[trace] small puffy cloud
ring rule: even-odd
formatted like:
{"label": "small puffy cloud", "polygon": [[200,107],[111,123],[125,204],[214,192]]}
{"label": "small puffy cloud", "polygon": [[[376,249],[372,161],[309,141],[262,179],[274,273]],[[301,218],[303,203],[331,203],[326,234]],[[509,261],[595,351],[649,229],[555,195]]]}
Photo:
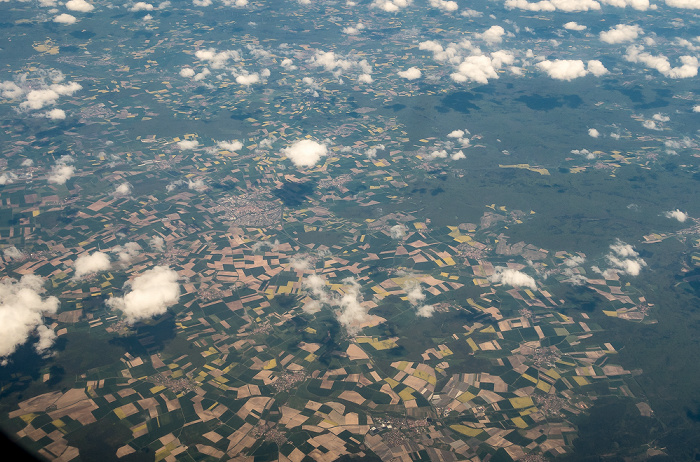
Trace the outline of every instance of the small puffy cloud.
{"label": "small puffy cloud", "polygon": [[194,75],[193,80],[196,81],[200,81],[204,79],[211,74],[211,71],[207,68],[203,68],[200,72]]}
{"label": "small puffy cloud", "polygon": [[392,238],[398,240],[403,239],[406,237],[408,230],[407,226],[403,224],[399,223],[391,227],[389,231]]}
{"label": "small puffy cloud", "polygon": [[644,51],[644,47],[634,45],[627,48],[625,58],[628,62],[641,63],[647,67],[656,70],[667,77],[676,79],[681,78],[689,78],[697,76],[700,65],[697,57],[685,55],[678,58],[683,65],[676,67],[672,67],[667,57],[663,55],[654,56]]}
{"label": "small puffy cloud", "polygon": [[351,60],[341,58],[336,56],[335,52],[329,51],[330,52],[317,51],[313,57],[309,61],[310,64],[317,67],[322,67],[327,71],[342,71],[347,70],[359,64]]}
{"label": "small puffy cloud", "polygon": [[515,287],[526,287],[535,290],[537,287],[534,278],[520,271],[514,269],[501,267],[496,269],[493,275],[489,278],[491,282],[498,283]]}
{"label": "small puffy cloud", "polygon": [[465,133],[463,130],[454,130],[447,135],[448,138],[460,138],[464,137]]}
{"label": "small puffy cloud", "polygon": [[14,82],[10,81],[4,81],[0,83],[0,95],[4,98],[10,99],[14,99],[18,98],[24,94],[24,90],[18,85]]}
{"label": "small puffy cloud", "polygon": [[700,0],[665,0],[666,5],[674,8],[687,9],[700,9]]}
{"label": "small puffy cloud", "polygon": [[39,342],[36,347],[38,352],[43,353],[52,345],[55,337],[46,331],[50,328],[44,325],[43,316],[55,314],[59,306],[59,300],[53,296],[43,298],[45,280],[38,275],[25,275],[18,281],[12,278],[5,278],[0,281],[0,357],[6,358],[16,351],[19,346],[25,344],[31,334],[39,335]]}
{"label": "small puffy cloud", "polygon": [[696,147],[697,145],[693,140],[688,137],[685,137],[679,140],[669,139],[664,142],[665,147],[667,148],[667,152],[675,154],[675,150],[680,149],[687,149]]}
{"label": "small puffy cloud", "polygon": [[66,118],[66,114],[64,110],[56,108],[45,113],[45,117],[52,120],[63,120]]}
{"label": "small puffy cloud", "polygon": [[106,303],[111,309],[121,311],[129,324],[160,315],[166,312],[169,307],[174,305],[179,301],[180,291],[177,272],[165,266],[156,266],[124,285],[130,290],[122,297],[112,297]]}
{"label": "small puffy cloud", "polygon": [[652,130],[660,130],[662,129],[658,127],[655,121],[651,120],[644,120],[642,124],[644,128]]}
{"label": "small puffy cloud", "polygon": [[20,104],[20,109],[31,109],[35,110],[40,109],[48,105],[54,105],[61,96],[71,96],[83,87],[79,84],[74,82],[70,82],[66,84],[61,84],[55,83],[40,89],[30,90],[26,95],[26,100]]}
{"label": "small puffy cloud", "polygon": [[280,66],[286,70],[290,71],[297,70],[298,68],[294,63],[292,59],[288,58],[284,58],[280,63]]}
{"label": "small puffy cloud", "polygon": [[171,192],[178,188],[179,187],[187,184],[187,182],[181,179],[179,180],[175,180],[166,185],[166,190],[167,192]]}
{"label": "small puffy cloud", "polygon": [[48,351],[54,344],[57,336],[54,330],[44,324],[40,324],[42,325],[37,326],[36,331],[38,337],[38,341],[34,345],[35,351],[41,355],[45,355]]}
{"label": "small puffy cloud", "polygon": [[572,152],[570,153],[583,156],[588,160],[592,160],[596,158],[596,154],[595,154],[587,149],[583,149],[579,150],[575,149],[570,151]]}
{"label": "small puffy cloud", "polygon": [[635,40],[641,34],[643,34],[641,27],[637,25],[630,25],[620,24],[607,31],[601,32],[599,36],[601,41],[611,44],[615,44],[627,42]]}
{"label": "small puffy cloud", "polygon": [[18,249],[14,246],[10,246],[10,247],[4,249],[3,254],[6,259],[10,259],[15,260],[23,258],[27,255],[26,254]]}
{"label": "small puffy cloud", "polygon": [[594,138],[598,138],[600,136],[600,132],[596,129],[595,128],[591,128],[589,129],[588,130],[588,135]]}
{"label": "small puffy cloud", "polygon": [[[380,150],[384,150],[385,146],[382,144],[369,148],[365,151],[365,155],[369,158],[372,159],[376,158],[377,152]],[[347,147],[343,149],[349,149],[351,148]]]}
{"label": "small puffy cloud", "polygon": [[322,306],[331,302],[331,299],[326,286],[326,280],[322,277],[315,274],[311,274],[305,278],[302,284],[304,288],[312,294],[315,299],[311,300],[304,305],[302,309],[309,314],[313,314],[321,310]]}
{"label": "small puffy cloud", "polygon": [[412,4],[412,0],[374,0],[371,6],[382,10],[388,12],[396,12],[409,6]]}
{"label": "small puffy cloud", "polygon": [[476,36],[482,39],[490,45],[498,44],[502,42],[502,38],[505,33],[505,31],[503,27],[496,25],[494,25],[481,34],[476,34]]}
{"label": "small puffy cloud", "polygon": [[419,281],[410,278],[402,287],[407,294],[407,298],[412,307],[416,308],[416,315],[420,317],[432,317],[435,310],[432,305],[426,305],[422,303],[426,298]]}
{"label": "small puffy cloud", "polygon": [[452,160],[458,160],[465,159],[466,157],[466,156],[461,149],[460,151],[457,152],[452,154],[451,157]]}
{"label": "small puffy cloud", "polygon": [[195,149],[199,146],[199,142],[196,140],[182,140],[178,142],[177,143],[177,147],[181,150],[190,150]]}
{"label": "small puffy cloud", "polygon": [[209,48],[207,49],[200,49],[195,52],[195,57],[201,61],[209,63],[213,69],[219,69],[225,67],[229,60],[240,61],[241,57],[239,52],[234,50],[226,50],[217,52],[215,48]]}
{"label": "small puffy cloud", "polygon": [[17,179],[17,175],[12,172],[3,172],[1,173],[0,174],[0,185],[10,184],[14,182],[15,179]]}
{"label": "small puffy cloud", "polygon": [[152,11],[156,8],[153,5],[145,2],[140,1],[133,4],[129,9],[129,11],[133,12],[146,11]]}
{"label": "small puffy cloud", "polygon": [[587,64],[587,71],[597,77],[607,74],[609,71],[604,66],[601,61],[597,60],[589,60]]}
{"label": "small puffy cloud", "polygon": [[655,5],[651,5],[649,0],[599,0],[601,3],[621,8],[625,8],[629,6],[634,9],[640,11],[645,11],[649,9],[655,10],[658,7]]}
{"label": "small puffy cloud", "polygon": [[342,280],[344,284],[344,293],[339,299],[335,299],[333,305],[338,308],[336,315],[338,321],[346,330],[350,335],[354,335],[361,329],[361,325],[368,320],[368,309],[361,304],[363,300],[360,291],[360,286],[354,278],[349,277]]}
{"label": "small puffy cloud", "polygon": [[373,79],[371,75],[366,73],[362,73],[364,74],[360,74],[358,78],[358,82],[361,83],[369,84],[373,83]]}
{"label": "small puffy cloud", "polygon": [[188,189],[194,190],[198,192],[202,192],[206,190],[208,188],[202,179],[193,180],[191,179],[189,180],[188,181]]}
{"label": "small puffy cloud", "polygon": [[611,252],[606,255],[606,260],[619,271],[631,276],[637,276],[646,263],[643,259],[639,258],[637,253],[632,246],[623,242],[618,239],[615,244],[610,245]]}
{"label": "small puffy cloud", "polygon": [[310,314],[320,311],[323,305],[325,305],[335,308],[335,314],[338,321],[347,331],[351,336],[358,332],[362,325],[369,317],[367,308],[362,304],[363,300],[360,290],[360,286],[354,278],[349,277],[342,280],[343,286],[343,290],[341,295],[333,294],[329,294],[326,280],[322,277],[313,273],[304,279],[303,286],[315,298],[304,305],[303,310]]}
{"label": "small puffy cloud", "polygon": [[700,112],[700,105],[697,105],[693,107],[692,111],[696,113]]}
{"label": "small puffy cloud", "polygon": [[149,247],[150,245],[151,249],[157,252],[163,252],[165,249],[165,243],[164,239],[160,236],[155,235],[149,242]]}
{"label": "small puffy cloud", "polygon": [[670,121],[670,117],[666,115],[659,113],[657,113],[652,116],[652,118],[653,120],[661,122],[666,122]]}
{"label": "small puffy cloud", "polygon": [[408,301],[411,305],[415,306],[419,304],[425,300],[426,296],[422,289],[420,284],[417,280],[409,279],[402,287],[405,292],[406,292]]}
{"label": "small puffy cloud", "polygon": [[408,80],[414,80],[419,79],[422,75],[422,74],[421,70],[416,67],[410,67],[410,68],[403,71],[399,71],[397,74],[401,77]]}
{"label": "small puffy cloud", "polygon": [[206,7],[212,5],[213,1],[211,0],[192,0],[193,5],[199,7]]}
{"label": "small puffy cloud", "polygon": [[681,223],[686,221],[688,217],[688,214],[679,210],[680,209],[675,209],[677,210],[668,211],[664,213],[665,217],[673,219],[675,219]]}
{"label": "small puffy cloud", "polygon": [[577,23],[572,21],[573,22],[568,22],[563,25],[564,28],[568,30],[582,31],[588,28],[586,27],[588,26],[581,25]]}
{"label": "small puffy cloud", "polygon": [[311,268],[311,264],[309,260],[305,258],[299,257],[292,257],[289,262],[290,268],[296,271],[300,271],[307,270]]}
{"label": "small puffy cloud", "polygon": [[91,254],[85,254],[78,257],[74,264],[74,275],[72,279],[77,280],[86,275],[99,272],[105,271],[110,268],[111,264],[109,256],[105,253],[98,251]]}
{"label": "small puffy cloud", "polygon": [[305,139],[295,142],[290,146],[282,150],[283,154],[292,161],[293,164],[297,167],[312,167],[323,157],[327,156],[327,148],[325,145],[312,140]]}
{"label": "small puffy cloud", "polygon": [[420,317],[424,317],[428,318],[433,316],[435,309],[433,305],[420,305],[416,310],[416,315]]}
{"label": "small puffy cloud", "polygon": [[498,70],[504,65],[511,65],[514,61],[514,57],[511,53],[501,50],[490,54],[490,56],[484,55],[473,55],[466,58],[459,64],[455,72],[450,75],[451,79],[458,83],[472,81],[483,84],[487,84],[489,79],[499,79]]}
{"label": "small puffy cloud", "polygon": [[343,28],[342,32],[345,34],[350,35],[356,35],[360,33],[365,27],[361,22],[359,22],[354,26],[350,26]]}
{"label": "small puffy cloud", "polygon": [[114,195],[117,196],[127,196],[131,193],[132,189],[132,185],[128,182],[124,182],[119,185],[115,188]]}
{"label": "small puffy cloud", "polygon": [[526,0],[506,0],[505,5],[506,9],[519,9],[529,11],[537,11],[552,12],[557,10],[567,12],[575,12],[595,10],[600,10],[600,4],[594,0],[544,0],[531,3]]}
{"label": "small puffy cloud", "polygon": [[75,167],[72,165],[67,165],[74,160],[69,156],[62,156],[52,168],[47,178],[48,182],[54,184],[64,184],[74,175],[75,171]]}
{"label": "small puffy cloud", "polygon": [[237,140],[232,140],[230,141],[218,141],[216,145],[219,149],[228,151],[233,152],[235,152],[239,150],[243,147],[243,143]]}
{"label": "small puffy cloud", "polygon": [[326,286],[327,282],[324,278],[316,274],[312,274],[304,279],[303,283],[303,287],[310,291],[312,294],[325,303],[328,299],[328,295]]}
{"label": "small puffy cloud", "polygon": [[189,67],[185,67],[180,70],[179,75],[186,78],[190,78],[195,76],[195,70]]}
{"label": "small puffy cloud", "polygon": [[568,267],[571,268],[576,267],[581,265],[585,262],[586,258],[582,256],[578,255],[575,255],[564,260],[563,264]]}
{"label": "small puffy cloud", "polygon": [[65,13],[64,13],[55,17],[53,20],[56,23],[68,25],[73,24],[77,22],[77,18],[75,16]]}
{"label": "small puffy cloud", "polygon": [[542,61],[536,64],[537,67],[546,72],[548,76],[554,79],[570,81],[580,77],[584,77],[588,73],[582,60],[563,60],[557,59],[552,61]]}
{"label": "small puffy cloud", "polygon": [[248,5],[248,0],[223,0],[222,3],[226,6],[237,8],[242,8]]}
{"label": "small puffy cloud", "polygon": [[631,245],[627,244],[622,241],[618,239],[615,244],[610,245],[610,249],[617,255],[621,257],[634,257],[638,255],[638,254]]}
{"label": "small puffy cloud", "polygon": [[633,276],[637,276],[641,271],[641,270],[646,264],[643,260],[639,259],[621,259],[611,254],[607,256],[608,261],[620,271],[628,275]]}
{"label": "small puffy cloud", "polygon": [[236,78],[236,82],[241,85],[245,86],[249,86],[260,82],[260,78],[259,74],[255,73],[249,73],[251,74],[239,75]]}
{"label": "small puffy cloud", "polygon": [[443,11],[448,12],[458,11],[458,5],[455,1],[451,0],[430,0],[430,4],[433,8],[437,8]]}
{"label": "small puffy cloud", "polygon": [[120,263],[127,265],[135,258],[137,257],[142,249],[138,243],[133,242],[129,242],[121,246],[115,246],[111,251],[118,254],[118,258]]}
{"label": "small puffy cloud", "polygon": [[90,4],[84,0],[70,0],[64,4],[68,10],[82,12],[89,12],[94,10],[94,6]]}

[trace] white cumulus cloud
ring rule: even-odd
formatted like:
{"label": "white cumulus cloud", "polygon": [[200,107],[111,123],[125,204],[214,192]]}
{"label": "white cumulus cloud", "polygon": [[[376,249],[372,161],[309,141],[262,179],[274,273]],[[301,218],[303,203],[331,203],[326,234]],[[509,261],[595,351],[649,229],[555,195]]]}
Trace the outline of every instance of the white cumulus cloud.
{"label": "white cumulus cloud", "polygon": [[16,351],[18,347],[26,342],[31,334],[39,335],[39,343],[35,347],[40,354],[51,346],[55,337],[48,333],[49,328],[44,325],[43,316],[55,314],[59,306],[59,300],[53,296],[43,298],[45,280],[38,275],[25,275],[18,281],[12,278],[7,278],[0,280],[0,357],[6,358]]}
{"label": "white cumulus cloud", "polygon": [[64,24],[68,25],[73,24],[77,22],[77,18],[75,16],[65,13],[64,13],[57,16],[53,19],[53,21],[60,24]]}
{"label": "white cumulus cloud", "polygon": [[587,29],[587,26],[581,25],[577,23],[572,21],[573,22],[568,22],[563,25],[564,28],[570,30],[581,31]]}
{"label": "white cumulus cloud", "polygon": [[84,0],[70,0],[64,4],[68,10],[82,12],[89,12],[93,10],[94,6]]}
{"label": "white cumulus cloud", "polygon": [[387,12],[396,12],[409,6],[412,4],[412,0],[375,0],[370,6],[375,7]]}
{"label": "white cumulus cloud", "polygon": [[160,236],[156,235],[157,236],[153,236],[149,242],[149,247],[150,245],[151,249],[157,252],[163,252],[165,249],[165,243],[164,239]]}
{"label": "white cumulus cloud", "polygon": [[312,140],[305,139],[295,142],[290,146],[282,150],[283,154],[292,161],[293,164],[297,167],[312,167],[323,157],[327,156],[327,148],[325,145]]}
{"label": "white cumulus cloud", "polygon": [[685,55],[678,58],[683,65],[676,67],[672,67],[667,57],[663,55],[654,56],[649,53],[644,51],[644,47],[640,45],[633,45],[628,47],[625,55],[625,59],[630,62],[643,64],[647,67],[656,70],[665,76],[671,78],[689,78],[697,76],[700,64],[697,57]]}
{"label": "white cumulus cloud", "polygon": [[391,227],[389,231],[392,238],[395,239],[399,240],[405,238],[407,234],[408,230],[407,226],[403,224],[399,223]]}
{"label": "white cumulus cloud", "polygon": [[121,311],[129,324],[160,315],[166,312],[169,307],[174,305],[179,301],[180,291],[177,272],[165,266],[155,266],[124,285],[130,290],[122,297],[112,297],[105,303],[112,309]]}
{"label": "white cumulus cloud", "polygon": [[125,182],[120,184],[115,188],[114,195],[117,196],[127,196],[131,193],[132,189],[132,185],[127,182]]}
{"label": "white cumulus cloud", "polygon": [[51,110],[47,112],[46,111],[45,117],[52,120],[63,120],[66,118],[66,114],[64,110],[56,108],[55,108]]}
{"label": "white cumulus cloud", "polygon": [[117,255],[120,263],[126,265],[130,263],[133,259],[137,257],[142,249],[138,243],[134,242],[128,242],[122,246],[115,246],[111,251],[118,254]]}
{"label": "white cumulus cloud", "polygon": [[153,5],[142,1],[133,4],[129,9],[129,11],[133,12],[146,11],[152,11],[156,8]]}
{"label": "white cumulus cloud", "polygon": [[222,150],[230,151],[231,152],[235,152],[239,150],[243,147],[243,143],[237,140],[233,140],[229,141],[218,141],[217,143],[217,147]]}
{"label": "white cumulus cloud", "polygon": [[403,71],[399,71],[397,74],[401,77],[408,80],[414,80],[419,79],[422,75],[422,73],[420,69],[416,67],[411,67]]}
{"label": "white cumulus cloud", "polygon": [[504,65],[511,65],[514,61],[514,57],[512,53],[503,50],[499,50],[488,55],[474,55],[466,57],[457,67],[457,69],[449,77],[454,81],[458,83],[471,81],[483,84],[487,84],[490,79],[499,79],[498,71]]}
{"label": "white cumulus cloud", "polygon": [[668,211],[663,214],[668,218],[676,219],[677,221],[681,222],[681,223],[686,221],[688,217],[688,214],[679,210],[680,209],[675,209],[677,210]]}
{"label": "white cumulus cloud", "polygon": [[600,4],[594,0],[544,0],[531,3],[526,0],[506,0],[505,7],[509,9],[519,9],[529,11],[553,12],[553,11],[576,12],[595,10],[600,10]]}
{"label": "white cumulus cloud", "polygon": [[621,8],[625,8],[629,6],[634,9],[640,11],[645,11],[649,9],[657,10],[657,6],[650,4],[649,0],[598,0],[602,2],[601,3]]}
{"label": "white cumulus cloud", "polygon": [[643,259],[639,258],[637,253],[632,246],[623,242],[618,239],[615,244],[610,245],[611,252],[605,256],[607,261],[619,271],[630,276],[637,276],[646,263]]}
{"label": "white cumulus cloud", "polygon": [[526,287],[534,290],[537,289],[536,282],[532,276],[530,276],[523,272],[510,268],[499,267],[489,279],[491,282],[498,283],[515,287]]}
{"label": "white cumulus cloud", "polygon": [[537,63],[537,67],[544,71],[553,79],[570,81],[577,78],[585,76],[588,73],[582,60],[567,60],[555,59],[557,60],[549,61],[545,60]]}
{"label": "white cumulus cloud", "polygon": [[85,254],[78,257],[74,264],[74,274],[73,279],[77,280],[86,275],[109,270],[111,264],[109,256],[105,253],[98,251],[91,254]]}
{"label": "white cumulus cloud", "polygon": [[52,184],[65,184],[73,176],[75,172],[75,168],[73,165],[69,165],[69,163],[73,162],[73,158],[69,156],[63,156],[58,159],[56,163],[52,168],[47,178],[48,182]]}
{"label": "white cumulus cloud", "polygon": [[689,9],[700,9],[700,0],[665,0],[666,5],[674,8]]}
{"label": "white cumulus cloud", "polygon": [[446,12],[452,12],[458,10],[458,5],[456,1],[450,0],[430,0],[430,4],[433,8],[437,8]]}
{"label": "white cumulus cloud", "polygon": [[618,25],[606,31],[601,32],[599,36],[601,41],[611,44],[615,44],[627,42],[635,40],[643,31],[641,27],[637,25],[632,25],[618,24]]}
{"label": "white cumulus cloud", "polygon": [[199,142],[196,140],[182,140],[178,142],[177,143],[177,147],[181,150],[190,150],[195,149],[199,146]]}
{"label": "white cumulus cloud", "polygon": [[505,31],[503,27],[495,25],[480,34],[476,34],[476,36],[482,39],[491,45],[497,44],[502,42],[502,38],[505,33]]}

